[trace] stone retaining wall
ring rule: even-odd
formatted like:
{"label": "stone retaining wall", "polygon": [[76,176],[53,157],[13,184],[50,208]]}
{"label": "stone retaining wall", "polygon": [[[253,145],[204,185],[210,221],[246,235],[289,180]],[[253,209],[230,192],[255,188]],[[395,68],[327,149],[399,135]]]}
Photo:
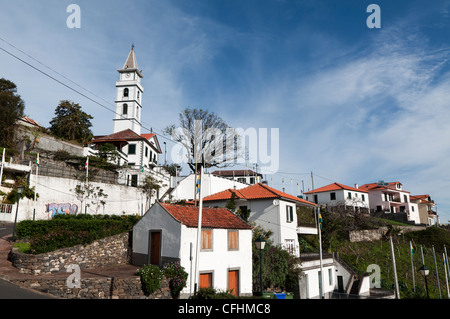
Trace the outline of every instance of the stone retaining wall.
{"label": "stone retaining wall", "polygon": [[81,268],[87,269],[91,268],[100,268],[108,266],[121,265],[129,264],[131,260],[130,256],[129,233],[124,233],[98,240],[85,246],[81,245],[57,250],[52,252],[35,255],[20,253],[17,248],[13,248],[10,254],[9,258],[13,266],[19,269],[20,273],[33,274],[49,274],[61,272],[66,272],[67,267],[71,264],[76,264]]}
{"label": "stone retaining wall", "polygon": [[9,281],[22,287],[35,290],[43,293],[47,293],[59,298],[70,299],[171,299],[171,296],[168,281],[165,277],[161,283],[161,288],[149,296],[145,296],[141,288],[141,282],[139,277],[127,278],[113,278],[115,277],[99,278],[81,279],[80,288],[69,288],[65,279],[52,279],[35,277],[37,279],[14,279]]}
{"label": "stone retaining wall", "polygon": [[[349,238],[351,242],[371,241],[375,241],[383,239],[384,235],[388,232],[388,227],[382,227],[372,230],[358,230],[349,232]],[[426,226],[394,226],[394,229],[397,228],[403,233],[405,232],[418,231],[426,229]]]}

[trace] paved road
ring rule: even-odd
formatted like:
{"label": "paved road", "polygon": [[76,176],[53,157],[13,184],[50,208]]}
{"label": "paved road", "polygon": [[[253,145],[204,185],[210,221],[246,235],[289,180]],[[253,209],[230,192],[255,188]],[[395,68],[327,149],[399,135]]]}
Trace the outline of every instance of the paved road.
{"label": "paved road", "polygon": [[[19,287],[19,286],[12,284],[7,281],[0,279],[0,299],[55,299],[50,296]],[[3,237],[12,235],[13,223],[8,223],[0,222],[0,237]]]}
{"label": "paved road", "polygon": [[15,285],[8,282],[2,279],[0,279],[0,299],[56,299],[49,296],[28,290]]}

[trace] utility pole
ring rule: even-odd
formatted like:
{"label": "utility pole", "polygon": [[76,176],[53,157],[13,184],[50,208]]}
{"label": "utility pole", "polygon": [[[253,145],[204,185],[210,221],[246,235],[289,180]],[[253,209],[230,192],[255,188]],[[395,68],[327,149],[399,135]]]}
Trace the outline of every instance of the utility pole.
{"label": "utility pole", "polygon": [[439,299],[442,299],[440,285],[438,273],[438,270],[436,260],[434,245],[432,247],[433,256],[435,265],[436,275],[437,282],[439,294]]}
{"label": "utility pole", "polygon": [[395,283],[396,295],[397,299],[400,299],[399,287],[398,282],[396,266],[394,250],[392,238],[392,233],[390,237],[391,257],[392,255],[393,270]]}

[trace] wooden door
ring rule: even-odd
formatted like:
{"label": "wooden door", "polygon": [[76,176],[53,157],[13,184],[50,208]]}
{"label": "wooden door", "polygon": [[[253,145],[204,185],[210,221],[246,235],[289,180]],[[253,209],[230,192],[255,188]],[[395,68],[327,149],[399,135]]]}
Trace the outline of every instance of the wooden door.
{"label": "wooden door", "polygon": [[228,273],[228,290],[232,292],[230,293],[235,296],[239,296],[239,271],[237,270],[230,270]]}
{"label": "wooden door", "polygon": [[160,265],[161,253],[161,232],[157,231],[158,232],[152,232],[151,230],[150,235],[150,241],[149,250],[150,264],[156,265]]}

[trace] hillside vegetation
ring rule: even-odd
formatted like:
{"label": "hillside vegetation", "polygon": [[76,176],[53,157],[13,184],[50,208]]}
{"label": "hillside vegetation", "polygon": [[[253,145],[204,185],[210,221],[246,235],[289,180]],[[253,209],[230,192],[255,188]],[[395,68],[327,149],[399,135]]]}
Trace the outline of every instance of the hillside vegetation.
{"label": "hillside vegetation", "polygon": [[[360,229],[375,229],[381,226],[390,226],[392,230],[394,253],[401,298],[426,298],[425,281],[419,270],[422,265],[422,250],[425,265],[429,268],[430,273],[427,279],[429,294],[430,298],[439,298],[438,279],[442,299],[448,299],[447,284],[443,258],[444,246],[450,254],[450,231],[444,228],[433,226],[424,230],[402,233],[395,227],[400,224],[385,220],[359,215],[346,215],[323,212],[322,246],[324,252],[337,252],[341,258],[360,275],[366,273],[368,265],[375,264],[381,268],[381,289],[394,289],[394,278],[392,257],[389,238],[387,237],[381,240],[369,242],[350,242],[348,238],[349,231]],[[318,252],[318,236],[302,236],[300,240],[302,252]],[[411,264],[411,253],[410,242],[412,242],[414,250]],[[433,246],[435,252],[436,264],[433,255]],[[415,288],[413,282],[413,273],[415,282]],[[438,278],[436,274],[436,265],[437,266]]]}

